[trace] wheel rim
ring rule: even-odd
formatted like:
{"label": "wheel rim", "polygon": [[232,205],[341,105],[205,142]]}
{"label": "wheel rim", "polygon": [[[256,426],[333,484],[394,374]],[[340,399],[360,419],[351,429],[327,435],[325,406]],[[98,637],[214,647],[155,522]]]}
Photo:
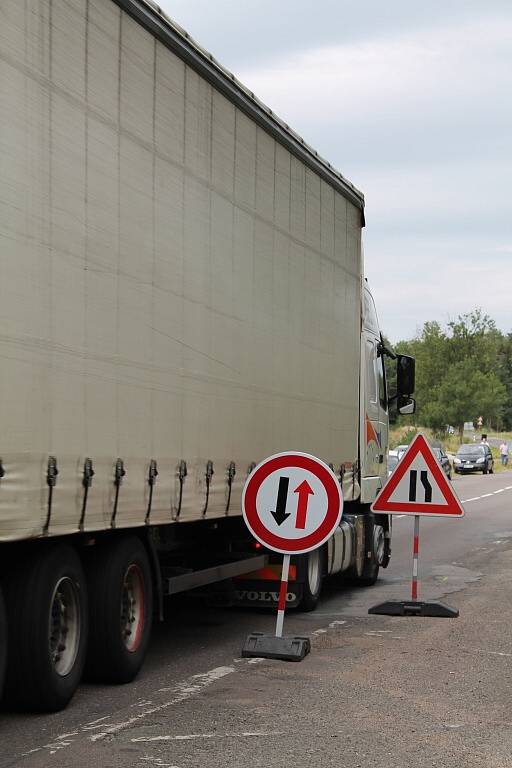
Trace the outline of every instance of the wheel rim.
{"label": "wheel rim", "polygon": [[374,555],[376,563],[380,566],[383,563],[385,554],[385,538],[383,526],[377,525],[374,528]]}
{"label": "wheel rim", "polygon": [[320,553],[318,549],[309,553],[308,562],[308,583],[311,594],[315,595],[319,591],[321,577],[320,564]]}
{"label": "wheel rim", "polygon": [[70,577],[62,577],[58,582],[54,590],[50,609],[49,624],[49,646],[50,656],[56,673],[60,676],[66,676],[73,667],[78,653],[80,638],[80,601],[78,589],[76,584]]}
{"label": "wheel rim", "polygon": [[123,642],[127,650],[132,653],[138,650],[141,643],[144,625],[145,605],[145,597],[144,580],[142,572],[138,565],[132,564],[127,569],[124,577],[123,584],[121,607],[121,634]]}

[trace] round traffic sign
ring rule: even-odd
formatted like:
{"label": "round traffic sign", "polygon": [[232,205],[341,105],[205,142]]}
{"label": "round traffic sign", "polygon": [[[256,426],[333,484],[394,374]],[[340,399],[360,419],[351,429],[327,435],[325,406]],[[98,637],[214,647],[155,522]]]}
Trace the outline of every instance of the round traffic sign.
{"label": "round traffic sign", "polygon": [[298,554],[310,551],[320,546],[328,539],[340,522],[343,510],[343,498],[340,484],[334,472],[322,461],[308,454],[296,452],[275,454],[261,462],[246,480],[242,496],[242,510],[245,521],[253,536],[267,548],[285,554]]}

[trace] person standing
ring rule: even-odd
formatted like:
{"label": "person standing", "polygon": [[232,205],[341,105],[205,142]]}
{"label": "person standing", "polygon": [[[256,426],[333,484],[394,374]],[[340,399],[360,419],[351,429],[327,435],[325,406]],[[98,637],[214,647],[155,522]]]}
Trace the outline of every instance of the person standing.
{"label": "person standing", "polygon": [[508,443],[504,440],[503,440],[499,447],[500,454],[501,460],[503,466],[507,466],[508,462],[508,456],[509,450]]}
{"label": "person standing", "polygon": [[481,444],[489,446],[489,444],[487,438],[487,434],[483,433],[481,437]]}

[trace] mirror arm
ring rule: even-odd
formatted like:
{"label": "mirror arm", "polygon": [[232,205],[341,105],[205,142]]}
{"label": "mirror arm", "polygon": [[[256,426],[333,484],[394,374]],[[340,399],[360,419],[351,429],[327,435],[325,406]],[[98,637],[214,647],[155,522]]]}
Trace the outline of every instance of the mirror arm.
{"label": "mirror arm", "polygon": [[387,355],[390,359],[395,360],[398,358],[397,357],[390,349],[386,347],[382,341],[378,343],[377,348],[377,353],[379,357],[383,355]]}

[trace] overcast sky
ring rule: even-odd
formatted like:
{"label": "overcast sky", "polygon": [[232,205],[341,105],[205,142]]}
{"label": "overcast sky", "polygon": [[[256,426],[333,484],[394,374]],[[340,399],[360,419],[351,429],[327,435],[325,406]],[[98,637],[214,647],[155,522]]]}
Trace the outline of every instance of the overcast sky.
{"label": "overcast sky", "polygon": [[512,331],[512,212],[510,189],[512,178],[512,2],[495,0],[362,0],[358,3],[341,0],[214,0],[159,0],[161,7],[250,88],[365,194],[367,227],[364,232],[366,270],[376,301],[382,328],[393,341],[414,336],[425,320],[436,319],[443,323],[480,305],[504,331]]}

